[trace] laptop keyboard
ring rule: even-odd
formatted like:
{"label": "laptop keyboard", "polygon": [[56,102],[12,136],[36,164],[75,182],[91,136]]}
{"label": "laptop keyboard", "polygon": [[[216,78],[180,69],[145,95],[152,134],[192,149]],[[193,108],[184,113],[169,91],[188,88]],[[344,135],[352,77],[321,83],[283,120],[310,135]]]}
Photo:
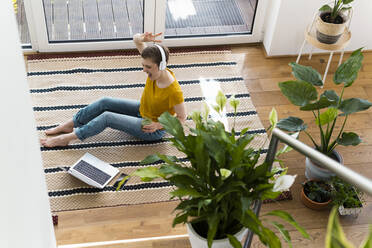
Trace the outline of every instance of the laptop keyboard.
{"label": "laptop keyboard", "polygon": [[81,160],[75,165],[74,170],[75,170],[82,174],[101,185],[104,185],[111,177],[111,176],[95,167],[83,160]]}

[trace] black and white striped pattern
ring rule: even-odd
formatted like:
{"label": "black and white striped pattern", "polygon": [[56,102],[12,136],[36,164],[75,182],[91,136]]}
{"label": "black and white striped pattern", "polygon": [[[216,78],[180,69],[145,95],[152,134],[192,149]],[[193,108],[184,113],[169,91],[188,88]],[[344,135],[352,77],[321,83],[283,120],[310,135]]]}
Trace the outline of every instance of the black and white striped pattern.
{"label": "black and white striped pattern", "polygon": [[[77,140],[66,147],[48,148],[41,147],[44,169],[48,187],[52,210],[58,211],[130,204],[137,204],[169,200],[170,185],[164,181],[142,182],[137,178],[131,178],[123,190],[116,192],[112,186],[108,186],[101,190],[90,187],[72,177],[59,167],[68,168],[87,152],[119,168],[121,172],[128,174],[141,167],[138,163],[146,156],[157,152],[176,156],[187,162],[183,154],[178,151],[166,140],[150,142],[138,140],[122,132],[111,129],[107,129],[99,135],[89,138],[83,142]],[[45,137],[44,131],[69,119],[80,109],[93,101],[105,96],[139,99],[143,89],[146,76],[142,71],[140,56],[107,56],[105,57],[86,57],[32,60],[28,62],[28,77],[37,127],[40,137]],[[241,57],[225,51],[206,52],[172,55],[169,68],[173,70],[179,82],[184,93],[186,107],[189,114],[195,110],[201,110],[204,97],[199,85],[199,78],[214,79],[227,96],[234,95],[241,103],[237,111],[235,129],[239,131],[246,127],[250,127],[249,132],[258,134],[253,143],[257,149],[263,149],[262,153],[266,153],[267,143],[266,133],[261,124],[239,71]],[[227,118],[230,126],[233,122],[234,116],[232,107],[227,105]],[[191,120],[187,120],[187,124],[191,125]]]}

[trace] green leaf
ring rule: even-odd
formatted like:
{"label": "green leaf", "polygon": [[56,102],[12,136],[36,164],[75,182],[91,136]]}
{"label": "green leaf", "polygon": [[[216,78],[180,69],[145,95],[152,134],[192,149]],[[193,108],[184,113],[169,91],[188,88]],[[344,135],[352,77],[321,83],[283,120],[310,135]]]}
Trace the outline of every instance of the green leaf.
{"label": "green leaf", "polygon": [[362,99],[358,98],[348,98],[350,99],[343,100],[339,108],[343,113],[342,115],[348,115],[353,113],[362,111],[366,110],[372,106],[372,103],[367,100]]}
{"label": "green leaf", "polygon": [[344,146],[348,146],[350,145],[355,146],[361,143],[362,141],[358,135],[356,133],[352,132],[343,132],[341,138],[339,138],[337,139],[337,143]]}
{"label": "green leaf", "polygon": [[221,92],[223,91],[218,91],[218,93],[216,97],[216,102],[219,107],[219,108],[221,112],[224,108],[226,104],[227,100],[226,96]]}
{"label": "green leaf", "polygon": [[369,231],[369,233],[365,240],[363,241],[359,248],[371,248],[372,246],[372,226],[370,226]]}
{"label": "green leaf", "polygon": [[338,114],[338,110],[336,108],[330,107],[332,108],[329,108],[324,112],[319,115],[319,118],[316,119],[316,123],[318,126],[320,121],[320,125],[324,125],[332,122],[336,118]]}
{"label": "green leaf", "polygon": [[335,91],[333,90],[327,90],[323,92],[320,97],[324,96],[328,98],[329,100],[334,102],[335,103],[329,106],[336,107],[337,107],[339,99],[339,97]]}
{"label": "green leaf", "polygon": [[216,214],[212,215],[207,219],[208,223],[208,228],[209,226],[207,237],[208,248],[211,248],[213,241],[214,238],[218,228],[218,225],[220,221],[220,217]]}
{"label": "green leaf", "polygon": [[203,103],[204,107],[204,111],[203,116],[204,120],[208,120],[209,112],[210,114],[210,109],[207,103],[205,102]]}
{"label": "green leaf", "polygon": [[224,181],[226,179],[231,175],[232,172],[230,170],[222,168],[221,170],[220,168],[220,172]]}
{"label": "green leaf", "polygon": [[119,191],[124,183],[130,178],[130,175],[128,175],[124,177],[119,183],[116,189],[116,191]]}
{"label": "green leaf", "polygon": [[245,129],[241,130],[240,135],[241,136],[242,136],[250,129],[248,128],[243,128]]}
{"label": "green leaf", "polygon": [[327,232],[325,244],[325,248],[332,248],[336,247],[349,248],[353,248],[354,246],[348,241],[347,240],[340,224],[339,221],[337,214],[337,208],[335,205],[331,211],[328,222],[327,228]]}
{"label": "green leaf", "polygon": [[357,77],[359,71],[362,65],[363,56],[361,52],[362,48],[360,48],[352,53],[350,57],[342,64],[338,67],[334,75],[334,81],[336,85],[343,83],[344,83],[345,87],[347,87],[351,86],[354,81]]}
{"label": "green leaf", "polygon": [[171,192],[169,193],[173,196],[180,197],[188,196],[195,197],[201,197],[202,195],[198,192],[195,190],[191,188],[186,189],[184,188],[180,188]]}
{"label": "green leaf", "polygon": [[201,118],[201,112],[199,111],[193,111],[190,115],[191,119],[193,120],[196,125],[197,123],[197,125],[201,123],[202,119]]}
{"label": "green leaf", "polygon": [[277,123],[277,127],[280,129],[291,132],[296,132],[306,130],[307,126],[302,119],[295,117],[294,117],[291,116],[284,119],[282,119]]}
{"label": "green leaf", "polygon": [[270,222],[277,228],[282,235],[284,239],[289,245],[291,247],[292,247],[291,240],[291,238],[289,234],[288,230],[285,229],[283,225],[275,221]]}
{"label": "green leaf", "polygon": [[152,154],[154,155],[149,155],[139,163],[142,165],[151,164],[156,162],[162,159],[156,154]]}
{"label": "green leaf", "polygon": [[159,178],[165,176],[160,173],[159,174],[159,169],[155,167],[149,166],[150,167],[141,168],[137,170],[132,174],[138,176],[142,179],[141,180],[146,182],[151,181],[156,178]]}
{"label": "green leaf", "polygon": [[240,104],[240,101],[238,99],[237,100],[233,94],[229,99],[229,102],[232,107],[233,107],[234,111],[234,113],[236,113],[238,105]]}
{"label": "green leaf", "polygon": [[292,72],[296,79],[297,79],[300,81],[304,81],[312,84],[316,86],[323,86],[323,82],[322,81],[321,76],[316,70],[309,66],[305,66],[292,62],[289,64],[292,68]]}
{"label": "green leaf", "polygon": [[205,199],[207,200],[199,201],[198,204],[198,216],[200,216],[200,211],[202,207],[207,206],[213,201],[210,199]]}
{"label": "green leaf", "polygon": [[167,175],[185,175],[190,177],[193,178],[195,177],[194,172],[192,169],[185,167],[184,167],[177,165],[163,165],[159,170],[160,173]]}
{"label": "green leaf", "polygon": [[177,215],[174,219],[172,224],[172,228],[173,227],[178,224],[182,223],[186,223],[187,222],[188,214],[188,213],[183,213],[185,214]]}
{"label": "green leaf", "polygon": [[328,5],[324,5],[318,10],[321,12],[331,12],[332,10],[332,8]]}
{"label": "green leaf", "polygon": [[173,116],[168,112],[164,112],[158,119],[159,123],[163,126],[165,130],[179,140],[183,141],[185,137],[183,128],[180,122],[177,118]]}
{"label": "green leaf", "polygon": [[[260,226],[261,227],[262,226],[261,222],[254,213],[251,209],[247,209],[241,219],[241,223],[246,227],[250,229],[251,231],[260,236],[261,235],[262,235]],[[236,216],[237,218],[239,217],[237,216]]]}
{"label": "green leaf", "polygon": [[275,108],[272,108],[271,112],[270,113],[269,118],[271,126],[271,129],[275,127],[278,121],[278,116],[277,112]]}
{"label": "green leaf", "polygon": [[330,106],[335,104],[336,103],[332,100],[330,100],[325,96],[323,94],[318,101],[314,103],[310,103],[302,107],[300,107],[300,110],[309,111],[322,109]]}
{"label": "green leaf", "polygon": [[299,225],[293,218],[291,215],[284,211],[279,210],[275,210],[270,212],[264,215],[267,215],[276,216],[281,218],[289,223],[297,229],[302,235],[304,237],[308,239],[310,238],[309,234],[307,233],[305,229],[300,226]]}
{"label": "green leaf", "polygon": [[282,93],[287,97],[290,102],[297,106],[304,106],[311,102],[312,101],[316,100],[318,97],[316,89],[312,84],[304,81],[288,81],[279,83],[280,88]]}
{"label": "green leaf", "polygon": [[228,234],[227,235],[227,236],[231,245],[235,248],[242,248],[242,245],[241,244],[235,236]]}
{"label": "green leaf", "polygon": [[341,10],[341,12],[346,11],[351,9],[353,7],[343,7]]}
{"label": "green leaf", "polygon": [[346,5],[354,1],[355,0],[342,0],[343,4]]}

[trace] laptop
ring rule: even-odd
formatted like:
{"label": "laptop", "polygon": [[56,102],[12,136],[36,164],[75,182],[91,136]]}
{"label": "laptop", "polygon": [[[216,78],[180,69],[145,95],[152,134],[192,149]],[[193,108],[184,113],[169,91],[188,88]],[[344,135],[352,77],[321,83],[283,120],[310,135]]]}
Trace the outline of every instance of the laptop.
{"label": "laptop", "polygon": [[103,161],[88,153],[87,153],[82,157],[72,166],[70,168],[67,172],[77,178],[81,180],[89,185],[99,188],[103,188],[119,173],[118,169]]}

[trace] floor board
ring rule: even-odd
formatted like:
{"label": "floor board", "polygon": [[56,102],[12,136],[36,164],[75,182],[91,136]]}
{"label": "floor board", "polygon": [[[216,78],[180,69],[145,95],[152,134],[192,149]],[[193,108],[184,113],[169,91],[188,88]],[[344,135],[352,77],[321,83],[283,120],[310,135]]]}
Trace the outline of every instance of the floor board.
{"label": "floor board", "polygon": [[[73,211],[59,212],[59,225],[54,227],[58,245],[67,244],[129,239],[149,237],[186,234],[186,227],[179,225],[172,229],[171,225],[174,215],[172,211],[178,202],[160,203]],[[297,107],[293,107],[281,94],[277,86],[278,82],[291,79],[291,71],[288,63],[295,60],[295,57],[275,58],[266,58],[261,46],[233,46],[233,53],[242,54],[245,58],[242,73],[260,117],[265,127],[269,126],[268,115],[274,105],[280,117],[286,117],[290,115],[300,116],[307,120],[311,121],[311,115],[299,111]],[[298,175],[292,188],[293,200],[266,204],[262,206],[261,215],[273,209],[282,209],[291,213],[295,218],[312,236],[312,240],[304,240],[292,227],[288,227],[292,236],[294,247],[323,247],[329,210],[317,212],[306,208],[300,201],[301,184],[304,180],[304,156],[293,151],[281,157],[289,168],[289,173]],[[343,156],[345,165],[372,179],[372,126],[372,111],[365,111],[351,116],[346,130],[352,130],[360,134],[366,142],[356,147],[340,147],[339,150]],[[340,219],[346,234],[355,245],[359,245],[367,233],[368,225],[372,223],[372,197],[366,197],[366,204],[358,218],[344,217]],[[365,53],[363,68],[353,86],[347,90],[348,97],[361,97],[372,101],[372,85],[367,82],[372,82],[372,75],[370,71],[372,63],[372,53]],[[186,238],[172,240],[166,240],[107,246],[100,247],[170,247],[185,248],[191,246]],[[306,60],[306,64],[321,68],[318,62],[327,57],[315,55],[311,61]],[[325,88],[335,90],[339,88],[331,83],[332,76],[331,72],[328,77],[330,79]],[[315,126],[310,124],[309,130],[316,138],[317,134]],[[255,237],[252,247],[263,247]],[[301,136],[301,140],[309,145],[309,141],[305,136]],[[336,71],[333,67],[331,71]]]}

